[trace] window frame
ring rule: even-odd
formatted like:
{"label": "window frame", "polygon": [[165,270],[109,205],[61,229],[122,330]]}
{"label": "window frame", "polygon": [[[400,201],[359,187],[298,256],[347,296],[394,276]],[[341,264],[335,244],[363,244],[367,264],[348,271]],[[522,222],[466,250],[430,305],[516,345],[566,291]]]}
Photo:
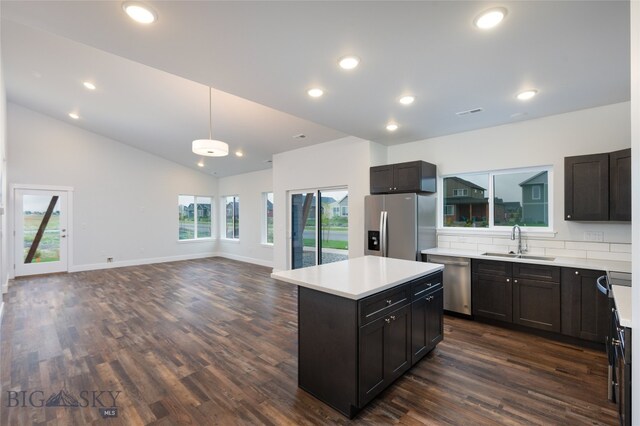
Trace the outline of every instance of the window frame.
{"label": "window frame", "polygon": [[[189,242],[200,242],[209,241],[214,239],[214,231],[215,227],[214,224],[215,222],[213,213],[214,211],[214,205],[215,197],[210,195],[206,195],[190,194],[178,193],[178,206],[181,206],[179,201],[180,197],[192,197],[194,206],[194,238],[190,238],[180,239],[180,222],[178,217],[178,237],[177,241],[180,243]],[[198,198],[207,198],[210,200],[211,210],[210,236],[206,237],[198,237],[198,216],[197,212],[199,203],[197,201]]]}
{"label": "window frame", "polygon": [[[554,192],[553,187],[554,177],[552,165],[544,165],[507,169],[483,170],[454,173],[439,176],[438,179],[439,188],[443,188],[443,195],[438,197],[437,230],[443,233],[484,233],[507,232],[511,231],[512,226],[508,226],[494,225],[494,190],[494,176],[499,175],[521,173],[537,173],[547,171],[547,201],[548,227],[541,227],[521,226],[522,231],[530,233],[555,233],[553,220],[554,216]],[[487,192],[489,207],[489,225],[486,227],[449,227],[444,226],[444,179],[451,177],[459,177],[464,179],[465,175],[481,175],[484,174],[488,175],[489,186]]]}
{"label": "window frame", "polygon": [[269,246],[273,246],[275,242],[269,242],[268,239],[268,195],[271,194],[273,199],[272,204],[272,209],[275,210],[275,199],[273,191],[267,191],[262,193],[262,217],[261,244]]}
{"label": "window frame", "polygon": [[[225,219],[221,223],[221,228],[220,239],[228,241],[240,241],[239,232],[240,231],[239,222],[237,227],[238,231],[238,236],[235,236],[235,232],[236,228],[235,223],[235,206],[237,202],[239,210],[240,199],[239,195],[235,194],[233,195],[225,195],[221,197],[221,208],[222,212],[221,217]],[[233,197],[233,205],[234,211],[232,215],[232,222],[234,233],[234,237],[227,237],[226,231],[227,221],[227,214],[226,209],[227,203],[227,199]],[[239,221],[239,211],[238,213],[238,223]]]}

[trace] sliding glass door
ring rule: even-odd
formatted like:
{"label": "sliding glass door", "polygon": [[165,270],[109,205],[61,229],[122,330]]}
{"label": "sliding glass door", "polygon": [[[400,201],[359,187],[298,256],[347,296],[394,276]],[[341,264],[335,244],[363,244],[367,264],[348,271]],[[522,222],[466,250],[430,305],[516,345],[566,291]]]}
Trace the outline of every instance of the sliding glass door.
{"label": "sliding glass door", "polygon": [[346,188],[331,188],[296,192],[290,194],[291,218],[291,264],[294,269],[348,259],[348,192]]}

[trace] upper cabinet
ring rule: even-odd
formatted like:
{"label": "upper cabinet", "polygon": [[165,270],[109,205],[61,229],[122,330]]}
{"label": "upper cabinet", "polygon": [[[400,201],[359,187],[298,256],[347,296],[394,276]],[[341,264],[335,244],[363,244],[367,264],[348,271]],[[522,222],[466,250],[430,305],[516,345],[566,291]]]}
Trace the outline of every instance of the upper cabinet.
{"label": "upper cabinet", "polygon": [[586,221],[630,221],[631,215],[631,173],[630,148],[618,152],[569,157],[565,157],[565,220]]}
{"label": "upper cabinet", "polygon": [[631,221],[631,149],[620,150],[609,154],[610,186],[610,203],[609,220],[616,221]]}
{"label": "upper cabinet", "polygon": [[436,165],[422,161],[409,162],[373,167],[370,168],[370,194],[399,193],[436,192]]}

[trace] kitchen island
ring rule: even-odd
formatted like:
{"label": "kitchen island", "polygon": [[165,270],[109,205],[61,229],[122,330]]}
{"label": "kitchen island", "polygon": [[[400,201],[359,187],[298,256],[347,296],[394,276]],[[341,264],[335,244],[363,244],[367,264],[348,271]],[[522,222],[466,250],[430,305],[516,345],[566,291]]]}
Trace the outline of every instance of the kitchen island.
{"label": "kitchen island", "polygon": [[299,337],[298,386],[352,419],[371,400],[435,347],[443,338],[442,305],[442,265],[372,256],[366,256],[329,264],[273,273],[272,277],[298,286],[298,319]]}

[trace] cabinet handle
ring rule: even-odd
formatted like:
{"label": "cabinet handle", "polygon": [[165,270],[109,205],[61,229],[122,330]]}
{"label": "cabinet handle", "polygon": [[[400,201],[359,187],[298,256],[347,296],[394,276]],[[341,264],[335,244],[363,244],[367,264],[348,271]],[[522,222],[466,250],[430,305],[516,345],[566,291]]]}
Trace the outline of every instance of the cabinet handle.
{"label": "cabinet handle", "polygon": [[391,322],[390,318],[386,318],[385,321],[385,322],[389,324]]}
{"label": "cabinet handle", "polygon": [[508,278],[507,277],[506,282],[510,282],[510,279]]}
{"label": "cabinet handle", "polygon": [[391,317],[390,315],[391,320],[395,321],[396,319],[396,317],[392,315]]}
{"label": "cabinet handle", "polygon": [[579,275],[579,271],[575,271],[575,275]]}
{"label": "cabinet handle", "polygon": [[393,304],[392,303],[392,301],[393,300],[390,299],[386,300],[386,303],[389,305]]}
{"label": "cabinet handle", "polygon": [[392,188],[391,186],[389,189],[390,191],[394,189]]}
{"label": "cabinet handle", "polygon": [[514,279],[514,283],[517,283],[519,281],[515,280]]}
{"label": "cabinet handle", "polygon": [[571,215],[567,215],[567,219],[570,219],[571,217]]}

